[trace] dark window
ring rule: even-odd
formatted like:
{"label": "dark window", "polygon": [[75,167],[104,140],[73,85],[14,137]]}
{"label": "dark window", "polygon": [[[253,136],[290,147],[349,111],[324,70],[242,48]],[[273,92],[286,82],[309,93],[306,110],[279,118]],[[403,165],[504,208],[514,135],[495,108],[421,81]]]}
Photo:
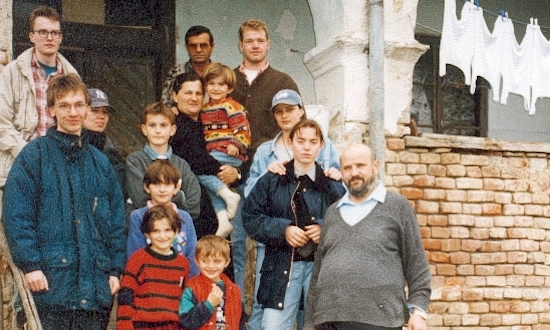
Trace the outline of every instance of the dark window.
{"label": "dark window", "polygon": [[430,46],[429,50],[420,58],[414,69],[413,86],[413,98],[411,108],[411,118],[415,120],[418,127],[419,132],[482,137],[487,136],[487,106],[489,84],[482,78],[478,78],[474,95],[470,94],[470,86],[464,84],[464,76],[461,70],[454,66],[447,64],[447,74],[443,77],[439,77],[439,53],[440,37],[417,36],[417,41]]}

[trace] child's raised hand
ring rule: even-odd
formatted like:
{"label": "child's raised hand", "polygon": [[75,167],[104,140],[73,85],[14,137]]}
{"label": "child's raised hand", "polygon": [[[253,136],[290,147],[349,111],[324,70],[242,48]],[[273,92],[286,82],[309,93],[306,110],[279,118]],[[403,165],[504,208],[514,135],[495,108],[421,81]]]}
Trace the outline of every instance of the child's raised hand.
{"label": "child's raised hand", "polygon": [[214,282],[212,285],[212,290],[209,295],[207,299],[214,307],[218,306],[221,302],[223,297],[223,292]]}
{"label": "child's raised hand", "polygon": [[227,147],[227,154],[230,156],[234,156],[234,157],[239,155],[239,151],[238,147],[232,144],[229,144]]}
{"label": "child's raised hand", "polygon": [[272,173],[280,175],[284,175],[286,174],[286,170],[285,166],[288,161],[274,161],[268,165],[267,170]]}

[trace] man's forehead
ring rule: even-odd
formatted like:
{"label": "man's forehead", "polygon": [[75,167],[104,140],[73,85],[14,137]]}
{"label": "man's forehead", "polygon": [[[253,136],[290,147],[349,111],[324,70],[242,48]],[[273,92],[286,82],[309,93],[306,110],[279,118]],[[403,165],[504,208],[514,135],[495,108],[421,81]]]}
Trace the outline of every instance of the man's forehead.
{"label": "man's forehead", "polygon": [[209,44],[210,38],[209,34],[205,32],[198,35],[190,36],[188,39],[187,45],[188,44],[198,44],[203,43],[205,42]]}
{"label": "man's forehead", "polygon": [[84,92],[80,90],[76,90],[78,91],[69,91],[63,94],[60,94],[56,95],[55,101],[56,103],[61,102],[67,102],[71,101],[74,102],[78,102],[83,101],[81,102],[86,102],[86,98]]}
{"label": "man's forehead", "polygon": [[37,16],[33,24],[35,29],[38,27],[48,27],[59,30],[61,25],[59,21],[54,20],[48,17],[42,16]]}
{"label": "man's forehead", "polygon": [[266,36],[266,31],[265,31],[262,29],[254,29],[248,28],[243,31],[243,39],[245,39],[253,37],[263,37],[261,38],[267,39]]}

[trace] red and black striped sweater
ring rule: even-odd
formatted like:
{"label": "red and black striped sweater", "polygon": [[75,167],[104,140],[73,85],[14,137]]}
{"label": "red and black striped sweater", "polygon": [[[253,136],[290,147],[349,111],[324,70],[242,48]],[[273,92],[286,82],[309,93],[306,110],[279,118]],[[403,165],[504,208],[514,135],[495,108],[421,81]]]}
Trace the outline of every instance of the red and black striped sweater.
{"label": "red and black striped sweater", "polygon": [[117,329],[133,329],[161,327],[172,324],[177,328],[179,321],[178,312],[180,299],[186,282],[189,277],[189,260],[177,253],[170,255],[161,255],[146,247],[135,252],[129,259],[126,265],[121,282],[121,288],[119,292],[118,301]]}

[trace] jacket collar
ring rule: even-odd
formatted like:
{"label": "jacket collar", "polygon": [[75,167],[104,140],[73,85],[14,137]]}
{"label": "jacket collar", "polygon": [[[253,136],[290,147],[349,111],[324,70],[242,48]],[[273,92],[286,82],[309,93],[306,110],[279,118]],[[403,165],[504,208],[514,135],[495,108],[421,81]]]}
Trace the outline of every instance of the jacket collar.
{"label": "jacket collar", "polygon": [[[330,179],[325,176],[323,170],[320,165],[316,161],[315,166],[315,179],[313,182],[313,188],[318,191],[325,193],[330,193],[331,191],[330,183]],[[286,174],[280,178],[283,185],[288,185],[293,183],[297,181],[297,179],[294,168],[294,158],[285,165],[286,170]]]}
{"label": "jacket collar", "polygon": [[88,145],[88,142],[80,136],[76,135],[68,134],[61,132],[57,130],[56,126],[50,127],[46,133],[47,137],[55,141],[60,150],[67,156],[69,160],[73,161],[79,158],[83,155],[84,151]]}

